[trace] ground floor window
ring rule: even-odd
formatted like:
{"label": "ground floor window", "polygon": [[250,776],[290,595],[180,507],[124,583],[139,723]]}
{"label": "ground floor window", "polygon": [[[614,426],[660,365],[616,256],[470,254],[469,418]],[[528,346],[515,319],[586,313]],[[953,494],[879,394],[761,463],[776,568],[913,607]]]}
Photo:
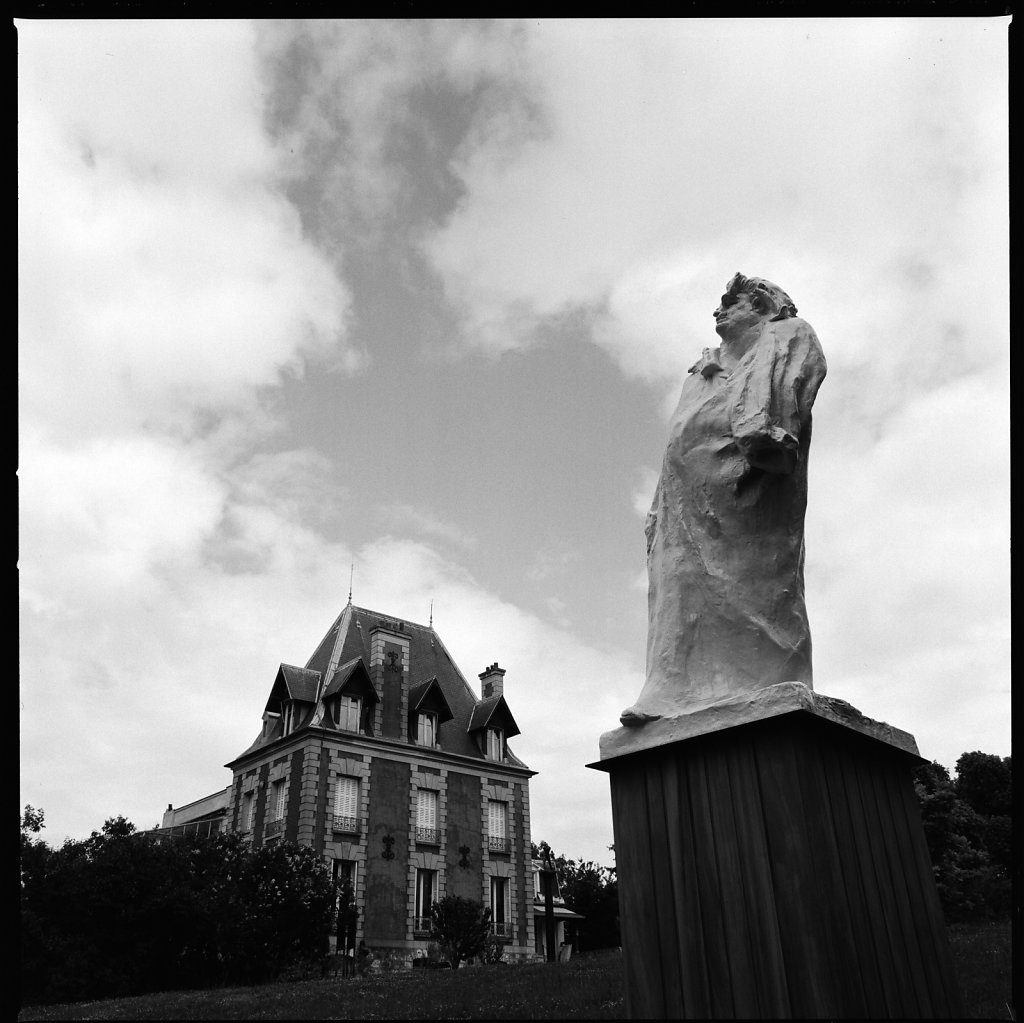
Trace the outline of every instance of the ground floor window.
{"label": "ground floor window", "polygon": [[512,938],[510,894],[510,884],[508,878],[500,877],[492,877],[490,881],[490,901],[492,933],[497,937]]}
{"label": "ground floor window", "polygon": [[430,918],[431,906],[438,899],[437,876],[437,871],[426,869],[417,870],[414,931],[419,934],[430,934]]}
{"label": "ground floor window", "polygon": [[332,865],[332,876],[338,887],[338,894],[335,902],[337,945],[339,951],[354,949],[356,944],[356,933],[359,917],[356,901],[357,895],[358,861],[344,859],[334,859]]}

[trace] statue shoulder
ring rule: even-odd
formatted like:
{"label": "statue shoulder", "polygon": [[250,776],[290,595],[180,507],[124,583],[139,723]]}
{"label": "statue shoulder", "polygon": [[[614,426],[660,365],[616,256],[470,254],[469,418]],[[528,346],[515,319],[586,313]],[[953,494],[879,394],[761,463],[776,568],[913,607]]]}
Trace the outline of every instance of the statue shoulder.
{"label": "statue shoulder", "polygon": [[770,321],[769,328],[777,346],[787,350],[793,355],[820,360],[824,365],[824,355],[818,338],[812,326],[798,315],[781,320]]}

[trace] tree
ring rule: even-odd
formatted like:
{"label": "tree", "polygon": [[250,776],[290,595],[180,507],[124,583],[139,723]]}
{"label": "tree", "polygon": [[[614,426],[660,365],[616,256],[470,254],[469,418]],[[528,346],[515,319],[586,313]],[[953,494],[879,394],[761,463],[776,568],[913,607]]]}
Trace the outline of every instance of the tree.
{"label": "tree", "polygon": [[[618,947],[621,943],[619,919],[617,877],[615,868],[602,866],[592,861],[567,859],[564,855],[555,856],[552,852],[551,857],[555,868],[557,889],[567,907],[585,918],[575,924],[580,948],[590,950],[601,948]],[[533,858],[540,859],[552,849],[544,840],[532,846]],[[609,846],[611,852],[615,847]]]}
{"label": "tree", "polygon": [[985,816],[1009,816],[1012,811],[1012,765],[1010,757],[1002,758],[995,755],[975,751],[969,753],[965,752],[957,760],[954,788],[958,797],[972,807],[976,813]]}
{"label": "tree", "polygon": [[1009,817],[985,816],[960,795],[968,795],[985,810],[1005,805],[991,798],[980,778],[991,777],[1001,766],[999,758],[975,753],[962,755],[957,768],[964,768],[962,784],[960,775],[954,783],[945,768],[937,763],[923,765],[915,771],[914,781],[937,888],[948,921],[964,921],[1003,916],[1008,912],[1010,896],[1009,861]]}
{"label": "tree", "polygon": [[957,797],[968,805],[980,818],[981,840],[992,861],[1009,873],[1012,869],[1012,760],[976,751],[962,754],[956,764],[956,778],[954,786]]}
{"label": "tree", "polygon": [[256,982],[270,979],[296,964],[315,963],[325,957],[336,892],[327,864],[312,849],[283,842],[253,850],[234,835],[164,839],[138,833],[124,817],[113,818],[83,842],[68,841],[57,851],[25,839],[34,819],[27,814],[23,818],[22,919],[22,980],[24,997],[41,1001],[68,1001],[231,982]]}
{"label": "tree", "polygon": [[446,955],[453,969],[457,969],[461,961],[469,961],[483,952],[490,937],[491,910],[478,901],[453,895],[449,895],[431,905],[431,933]]}
{"label": "tree", "polygon": [[568,908],[582,915],[585,919],[577,922],[579,948],[590,950],[601,948],[618,947],[621,943],[619,920],[617,879],[612,869],[595,863],[582,860],[564,860],[560,874],[560,885],[563,898]]}

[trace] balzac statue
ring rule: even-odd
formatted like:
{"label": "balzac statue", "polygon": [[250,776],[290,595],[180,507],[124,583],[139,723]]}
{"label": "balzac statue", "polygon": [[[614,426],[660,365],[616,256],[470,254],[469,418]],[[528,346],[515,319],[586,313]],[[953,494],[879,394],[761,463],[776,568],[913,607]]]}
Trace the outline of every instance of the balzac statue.
{"label": "balzac statue", "polygon": [[827,368],[818,339],[787,294],[771,281],[735,274],[714,314],[721,347],[704,349],[701,359],[691,368],[671,423],[661,474],[646,525],[649,581],[649,621],[646,682],[636,703],[620,715],[624,726],[639,727],[655,719],[686,713],[781,682],[812,684],[811,642],[804,598],[804,528],[812,405]]}

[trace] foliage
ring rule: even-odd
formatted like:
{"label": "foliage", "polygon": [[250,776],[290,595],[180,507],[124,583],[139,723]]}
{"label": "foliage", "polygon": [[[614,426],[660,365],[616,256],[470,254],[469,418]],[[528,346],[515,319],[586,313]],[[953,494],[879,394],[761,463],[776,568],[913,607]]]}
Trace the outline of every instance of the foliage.
{"label": "foliage", "polygon": [[457,969],[461,961],[469,961],[482,953],[490,937],[491,910],[480,902],[459,896],[449,895],[431,905],[431,932],[434,939],[442,948],[453,969]]}
{"label": "foliage", "polygon": [[[615,868],[602,866],[592,861],[567,859],[564,855],[552,856],[558,890],[567,907],[586,918],[575,922],[578,949],[589,951],[604,948],[617,948],[621,944],[619,918],[617,878]],[[533,846],[533,858],[543,858],[552,851],[546,841]]]}
{"label": "foliage", "polygon": [[1009,873],[1012,869],[1012,760],[976,751],[962,754],[957,762],[954,786],[957,797],[968,805],[980,818],[980,839],[993,862]]}
{"label": "foliage", "polygon": [[481,962],[486,965],[497,965],[503,961],[505,950],[505,943],[491,937],[489,937],[486,942],[483,949],[480,954]]}
{"label": "foliage", "polygon": [[322,859],[308,848],[283,843],[252,850],[236,836],[164,838],[135,833],[133,824],[118,816],[82,842],[68,841],[58,850],[39,842],[22,842],[22,1000],[64,1001],[175,988],[265,980],[301,961],[317,961],[325,955],[336,890]]}
{"label": "foliage", "polygon": [[1010,757],[1002,758],[976,751],[963,753],[958,759],[956,765],[956,779],[954,785],[958,797],[968,804],[979,814],[985,816],[1007,816],[1011,815],[1012,795],[1012,765]]}
{"label": "foliage", "polygon": [[975,752],[964,754],[957,760],[957,780],[952,781],[947,770],[938,763],[922,765],[915,773],[914,780],[937,887],[947,920],[951,922],[991,919],[1005,916],[1009,911],[1011,894],[1010,871],[1011,832],[1010,797],[1012,780],[1010,759]]}

